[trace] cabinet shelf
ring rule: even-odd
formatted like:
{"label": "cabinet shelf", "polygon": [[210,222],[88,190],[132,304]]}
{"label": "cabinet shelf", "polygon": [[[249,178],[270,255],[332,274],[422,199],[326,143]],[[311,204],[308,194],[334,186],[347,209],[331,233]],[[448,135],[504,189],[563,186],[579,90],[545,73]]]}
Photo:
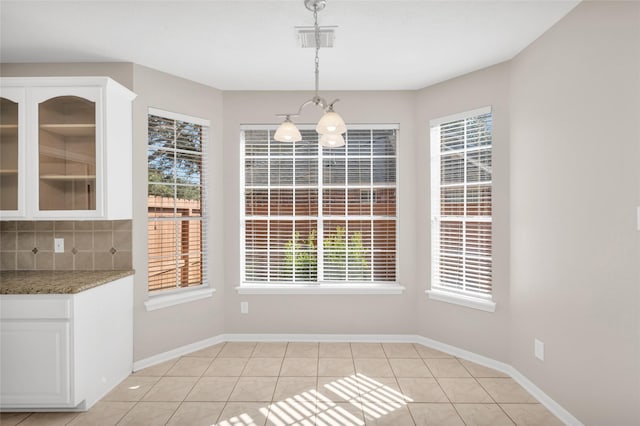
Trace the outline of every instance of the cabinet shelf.
{"label": "cabinet shelf", "polygon": [[59,181],[64,181],[85,180],[95,180],[96,176],[94,175],[54,175],[50,174],[48,175],[40,175],[40,179],[44,180]]}
{"label": "cabinet shelf", "polygon": [[88,124],[41,124],[40,129],[59,135],[64,136],[91,136],[95,135],[95,124],[92,123]]}
{"label": "cabinet shelf", "polygon": [[39,148],[41,154],[51,158],[58,159],[66,161],[71,161],[91,165],[95,165],[95,157],[78,153],[72,152],[57,148],[51,147],[42,144]]}
{"label": "cabinet shelf", "polygon": [[17,134],[18,132],[18,125],[16,124],[0,124],[0,133],[4,136],[13,136]]}
{"label": "cabinet shelf", "polygon": [[13,175],[18,173],[18,170],[16,169],[0,169],[0,175]]}

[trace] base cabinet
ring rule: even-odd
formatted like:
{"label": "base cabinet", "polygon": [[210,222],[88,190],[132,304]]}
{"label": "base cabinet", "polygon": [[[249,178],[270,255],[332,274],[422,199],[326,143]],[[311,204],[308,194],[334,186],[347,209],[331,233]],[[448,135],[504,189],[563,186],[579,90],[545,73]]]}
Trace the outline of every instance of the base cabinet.
{"label": "base cabinet", "polygon": [[70,391],[70,377],[69,370],[71,353],[69,344],[70,325],[68,321],[60,322],[11,321],[1,324],[2,340],[1,357],[2,369],[1,400],[3,405],[30,403],[51,406],[68,406],[73,403]]}
{"label": "base cabinet", "polygon": [[34,409],[51,409],[86,410],[131,373],[133,352],[132,339],[132,327],[133,277],[126,277],[74,295],[0,295],[0,407],[3,411]]}

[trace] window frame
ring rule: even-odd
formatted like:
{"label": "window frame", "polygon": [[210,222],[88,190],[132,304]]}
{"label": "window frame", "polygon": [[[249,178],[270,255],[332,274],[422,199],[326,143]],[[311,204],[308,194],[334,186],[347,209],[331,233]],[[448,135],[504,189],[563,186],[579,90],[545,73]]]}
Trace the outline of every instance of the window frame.
{"label": "window frame", "polygon": [[[493,130],[493,113],[491,105],[431,120],[429,124],[430,182],[430,245],[431,249],[430,262],[430,288],[425,292],[430,299],[441,301],[489,312],[495,312],[496,304],[493,298],[494,293],[493,268],[495,260],[493,246],[494,200],[493,196],[494,188],[493,169],[491,175],[491,215],[486,219],[480,220],[476,216],[474,220],[491,224],[491,254],[490,258],[492,274],[490,283],[491,287],[489,293],[476,292],[465,289],[467,282],[460,283],[462,288],[457,289],[450,286],[439,285],[436,265],[437,261],[434,246],[440,243],[440,235],[439,224],[441,215],[439,197],[436,202],[435,192],[439,195],[442,187],[441,180],[441,150],[440,127],[444,124],[490,114],[492,122],[491,143],[491,163],[493,168],[494,149]],[[465,170],[462,184],[465,191],[469,183]],[[465,146],[463,150],[465,157],[469,151],[466,145],[466,135],[465,138]],[[467,208],[466,194],[463,208]],[[465,213],[461,222],[467,222]],[[467,166],[466,161],[463,166],[466,171]],[[464,250],[460,253],[464,255],[468,252]]]}
{"label": "window frame", "polygon": [[[150,290],[148,281],[146,289],[149,299],[143,303],[147,312],[201,299],[211,297],[215,291],[209,284],[208,275],[208,257],[209,259],[207,224],[209,217],[207,205],[208,175],[207,170],[207,157],[210,129],[210,121],[206,119],[149,107],[146,114],[147,130],[147,166],[148,168],[149,128],[149,116],[156,116],[171,120],[185,122],[200,126],[202,131],[201,152],[201,171],[200,184],[202,188],[200,204],[201,214],[200,221],[201,227],[202,277],[200,284],[183,287],[177,285],[173,288]],[[149,243],[147,235],[147,271],[149,266]],[[148,200],[147,203],[147,227],[149,222],[148,209]],[[149,181],[147,178],[147,192]]]}
{"label": "window frame", "polygon": [[[405,288],[398,283],[399,249],[399,191],[400,186],[398,173],[399,163],[399,124],[367,124],[349,125],[349,130],[391,130],[395,131],[396,144],[394,157],[395,161],[395,214],[394,218],[395,226],[395,281],[360,281],[356,282],[319,280],[315,281],[275,281],[267,282],[245,281],[246,260],[245,255],[245,224],[248,219],[245,209],[246,204],[245,197],[246,184],[245,167],[245,161],[248,157],[245,153],[246,145],[243,133],[248,130],[256,130],[274,132],[278,125],[244,124],[240,126],[240,172],[239,191],[240,227],[239,231],[240,245],[239,260],[240,285],[235,288],[239,294],[401,294]],[[321,196],[318,203],[318,212],[314,219],[319,230],[325,220],[343,220],[347,223],[353,217],[345,212],[344,215],[332,217],[322,213]],[[332,158],[322,154],[322,146],[318,155],[313,155],[318,161],[318,180],[315,187],[320,195],[323,188],[327,188],[322,180],[323,176],[321,171],[323,159]],[[307,124],[303,124],[296,126],[303,131],[310,131],[315,129],[315,125]],[[320,262],[322,251],[318,248],[318,270],[322,269]],[[344,188],[346,197],[349,187],[345,181]],[[372,221],[375,215],[369,215]],[[307,220],[303,215],[302,220]]]}

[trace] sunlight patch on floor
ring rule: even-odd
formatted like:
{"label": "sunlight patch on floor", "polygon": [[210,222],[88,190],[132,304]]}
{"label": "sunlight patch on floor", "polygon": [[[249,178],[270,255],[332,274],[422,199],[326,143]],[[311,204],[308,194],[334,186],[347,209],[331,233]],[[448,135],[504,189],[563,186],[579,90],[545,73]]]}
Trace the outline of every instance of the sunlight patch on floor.
{"label": "sunlight patch on floor", "polygon": [[221,421],[216,424],[219,426],[258,426],[250,415],[244,413],[237,416],[231,417],[230,419]]}
{"label": "sunlight patch on floor", "polygon": [[[406,405],[412,400],[396,390],[362,374],[356,374],[330,382],[324,385],[324,393],[312,389],[273,403],[259,410],[262,415],[268,419],[268,424],[278,426],[300,425],[305,426],[321,425],[325,426],[364,425],[364,418],[356,413],[360,413],[367,417],[378,419]],[[251,416],[246,413],[218,422],[218,426],[253,426],[257,424]],[[353,413],[348,409],[349,405],[354,408]]]}

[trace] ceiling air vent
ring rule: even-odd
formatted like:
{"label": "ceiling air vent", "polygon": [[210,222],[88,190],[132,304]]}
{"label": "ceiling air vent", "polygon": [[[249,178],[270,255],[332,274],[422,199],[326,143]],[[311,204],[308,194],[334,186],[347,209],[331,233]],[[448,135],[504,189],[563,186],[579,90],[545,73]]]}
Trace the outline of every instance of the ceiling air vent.
{"label": "ceiling air vent", "polygon": [[[313,26],[295,26],[298,42],[298,46],[304,48],[317,48],[316,43],[315,30]],[[318,47],[323,48],[330,48],[334,47],[335,33],[336,26],[319,26],[319,36],[320,42]]]}

